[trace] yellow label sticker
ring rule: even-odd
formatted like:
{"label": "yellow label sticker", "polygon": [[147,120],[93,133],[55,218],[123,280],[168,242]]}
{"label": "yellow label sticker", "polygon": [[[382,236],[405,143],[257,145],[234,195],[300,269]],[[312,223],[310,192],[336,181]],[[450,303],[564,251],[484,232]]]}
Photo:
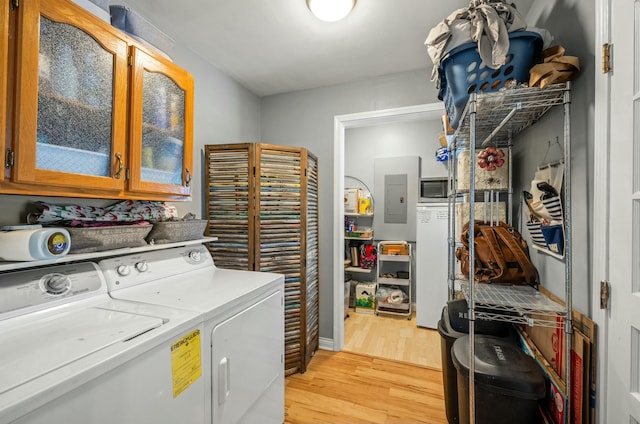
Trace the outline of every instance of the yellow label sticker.
{"label": "yellow label sticker", "polygon": [[202,372],[201,349],[200,330],[194,330],[178,340],[171,345],[172,376],[173,384],[173,393],[174,399],[201,376]]}

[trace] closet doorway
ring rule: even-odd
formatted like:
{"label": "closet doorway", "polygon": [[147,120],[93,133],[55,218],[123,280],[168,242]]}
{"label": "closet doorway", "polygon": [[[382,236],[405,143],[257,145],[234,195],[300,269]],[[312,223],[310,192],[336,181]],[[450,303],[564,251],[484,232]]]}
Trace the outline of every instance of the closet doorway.
{"label": "closet doorway", "polygon": [[[440,124],[443,111],[443,103],[434,103],[400,108],[336,116],[334,120],[334,192],[338,196],[344,192],[345,184],[345,172],[347,161],[357,160],[359,158],[347,157],[346,152],[349,151],[349,156],[354,154],[346,147],[352,132],[345,130],[366,128],[370,130],[389,124],[397,124],[409,121],[434,121]],[[345,276],[344,263],[345,253],[344,226],[344,204],[336,201],[334,209],[334,284],[334,327],[333,342],[334,350],[339,351],[345,348],[344,290]],[[405,318],[386,316],[362,316],[351,309],[349,313],[354,319],[345,327],[351,329],[357,327],[360,332],[364,331],[368,328],[377,330],[405,332],[414,330],[424,330],[415,326],[415,319],[409,321]],[[411,350],[412,346],[407,344],[399,348]],[[350,346],[348,350],[358,353],[367,353],[366,351],[358,352]],[[425,139],[436,136],[431,134],[424,134]],[[423,162],[427,160],[431,160],[433,156],[422,158]],[[435,337],[434,341],[439,347],[439,339]],[[405,154],[387,154],[391,157]],[[369,170],[372,174],[372,162],[369,166]],[[383,219],[382,213],[375,219]],[[369,340],[365,340],[365,344],[372,345]],[[411,356],[410,352],[405,352],[405,356]],[[374,349],[377,353],[382,349]],[[357,337],[367,337],[365,334]],[[381,340],[380,343],[389,343]]]}

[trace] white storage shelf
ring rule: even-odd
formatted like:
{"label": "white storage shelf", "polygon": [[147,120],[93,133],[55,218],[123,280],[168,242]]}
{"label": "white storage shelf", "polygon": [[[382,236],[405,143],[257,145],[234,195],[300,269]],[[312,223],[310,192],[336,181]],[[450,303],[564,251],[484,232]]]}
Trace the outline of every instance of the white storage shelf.
{"label": "white storage shelf", "polygon": [[139,247],[125,248],[96,252],[86,253],[68,254],[62,257],[53,259],[31,261],[15,262],[4,262],[0,261],[0,271],[8,271],[22,269],[39,266],[57,264],[78,261],[84,261],[112,256],[157,250],[161,250],[175,247],[199,244],[217,241],[218,237],[207,237],[199,239],[171,243],[147,245]]}
{"label": "white storage shelf", "polygon": [[[411,245],[405,241],[383,241],[378,243],[377,272],[378,289],[383,288],[392,290],[397,289],[402,290],[406,297],[404,299],[402,303],[391,303],[378,300],[376,304],[376,315],[383,314],[400,315],[411,319],[412,290],[411,287],[412,275],[411,271],[412,265],[412,252]],[[398,254],[381,254],[384,244],[391,245],[396,245],[400,244],[404,245],[408,254],[404,255]],[[397,275],[401,272],[406,273],[407,278],[398,278]]]}
{"label": "white storage shelf", "polygon": [[364,273],[368,274],[372,272],[372,269],[368,269],[359,267],[355,267],[351,266],[350,267],[346,267],[345,270],[346,272],[359,273]]}
{"label": "white storage shelf", "polygon": [[[405,311],[401,314],[405,315],[407,310],[408,312],[410,308],[410,303],[395,304],[391,303],[383,302],[378,302],[377,304],[377,308],[382,308],[394,310],[399,311]],[[378,309],[377,313],[383,312],[387,312],[386,311],[382,311]]]}
{"label": "white storage shelf", "polygon": [[378,276],[378,283],[381,284],[388,285],[405,286],[409,286],[411,283],[411,279],[394,278]]}
{"label": "white storage shelf", "polygon": [[[345,272],[349,273],[370,274],[374,271],[372,270],[374,269],[351,266],[349,261],[345,261]],[[374,216],[373,213],[364,214],[358,213],[345,213],[344,216],[349,217],[355,218],[357,223],[357,219],[362,219],[362,222],[368,223],[367,227],[369,227]],[[344,239],[345,242],[350,241],[358,241],[362,242],[366,244],[370,244],[374,239],[373,235],[370,237],[351,237],[345,235]],[[349,250],[349,245],[347,242],[345,245],[345,250]]]}
{"label": "white storage shelf", "polygon": [[411,258],[410,255],[394,255],[380,254],[378,255],[379,261],[392,262],[410,262]]}

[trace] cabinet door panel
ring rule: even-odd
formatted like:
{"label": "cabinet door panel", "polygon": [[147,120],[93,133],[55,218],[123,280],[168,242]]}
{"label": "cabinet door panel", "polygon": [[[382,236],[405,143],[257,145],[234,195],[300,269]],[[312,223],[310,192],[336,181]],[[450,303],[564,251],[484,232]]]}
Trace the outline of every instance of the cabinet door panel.
{"label": "cabinet door panel", "polygon": [[[9,2],[3,2],[0,6],[0,26],[1,30],[0,35],[0,109],[4,112],[0,114],[0,152],[5,152],[5,148],[6,132],[7,128],[6,124],[7,114],[3,111],[7,111],[7,83],[9,64],[9,56],[8,52],[9,46],[8,42],[9,26]],[[5,171],[0,172],[0,182],[4,181]],[[4,164],[4,156],[2,156],[1,164]]]}
{"label": "cabinet door panel", "polygon": [[193,103],[193,81],[190,75],[170,62],[155,58],[132,46],[132,70],[130,140],[130,163],[131,171],[129,190],[150,193],[166,193],[182,195],[189,195],[192,173],[192,125]]}
{"label": "cabinet door panel", "polygon": [[82,9],[70,3],[43,0],[22,3],[19,12],[17,63],[18,84],[16,97],[15,138],[14,146],[17,161],[12,177],[15,182],[45,183],[49,185],[114,190],[123,190],[124,178],[126,119],[126,42],[108,25],[98,21]]}

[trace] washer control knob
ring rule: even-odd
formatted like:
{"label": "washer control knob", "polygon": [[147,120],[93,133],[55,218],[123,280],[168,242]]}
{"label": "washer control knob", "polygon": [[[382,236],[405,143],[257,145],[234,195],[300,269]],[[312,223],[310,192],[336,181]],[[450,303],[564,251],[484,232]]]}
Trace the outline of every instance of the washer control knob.
{"label": "washer control knob", "polygon": [[126,265],[119,265],[118,267],[117,265],[116,272],[121,276],[127,276],[130,272],[130,270],[128,266]]}
{"label": "washer control knob", "polygon": [[201,259],[201,252],[197,250],[193,250],[188,253],[188,258],[193,261],[195,262],[199,262]]}
{"label": "washer control knob", "polygon": [[135,263],[135,266],[136,270],[142,273],[148,271],[149,267],[147,262],[145,261],[141,261],[143,262],[139,262]]}
{"label": "washer control knob", "polygon": [[71,282],[67,276],[63,274],[55,273],[48,275],[44,277],[43,283],[43,287],[46,293],[53,295],[61,295],[67,293],[71,288]]}

